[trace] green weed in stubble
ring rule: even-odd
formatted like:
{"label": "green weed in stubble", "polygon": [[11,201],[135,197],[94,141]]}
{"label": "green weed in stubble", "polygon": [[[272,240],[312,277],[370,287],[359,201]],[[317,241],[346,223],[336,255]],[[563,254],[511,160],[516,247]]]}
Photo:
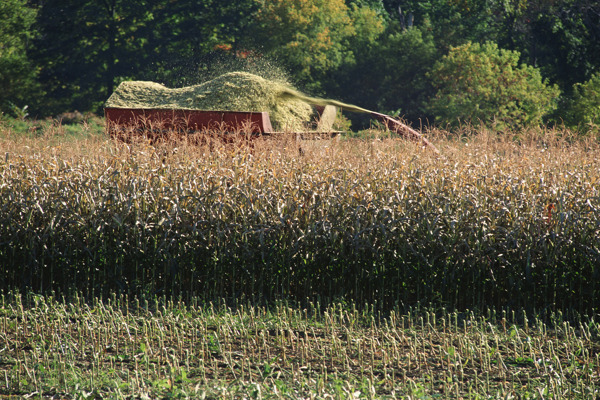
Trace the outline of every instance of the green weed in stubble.
{"label": "green weed in stubble", "polygon": [[[326,308],[319,317],[305,318],[303,313],[282,305],[269,310],[253,306],[235,311],[225,306],[197,308],[171,302],[157,303],[152,314],[130,310],[124,313],[126,299],[108,302],[96,301],[92,306],[67,304],[40,297],[31,305],[24,305],[18,297],[10,297],[9,308],[22,318],[25,338],[32,332],[29,343],[33,350],[45,345],[46,351],[11,349],[4,353],[9,365],[14,362],[22,366],[20,378],[21,390],[37,390],[46,395],[59,386],[62,394],[95,392],[97,396],[195,396],[201,386],[210,395],[249,395],[256,390],[274,394],[274,387],[301,395],[315,393],[325,397],[345,390],[365,396],[384,398],[392,393],[402,396],[442,396],[453,399],[468,396],[504,396],[508,393],[521,394],[547,390],[557,395],[571,393],[573,398],[584,398],[593,392],[594,359],[583,353],[569,356],[572,349],[589,347],[588,333],[577,334],[569,324],[557,325],[560,329],[552,332],[544,326],[533,329],[513,324],[513,319],[506,320],[511,330],[503,331],[502,325],[491,325],[485,318],[469,313],[464,317],[450,314],[439,319],[436,310],[423,310],[382,319],[380,323],[348,324],[348,316],[354,320],[357,316],[341,305]],[[16,388],[15,383],[19,369],[5,369],[11,388]],[[16,326],[11,326],[2,334],[11,337],[20,331]],[[83,341],[74,340],[77,334],[84,337]]]}

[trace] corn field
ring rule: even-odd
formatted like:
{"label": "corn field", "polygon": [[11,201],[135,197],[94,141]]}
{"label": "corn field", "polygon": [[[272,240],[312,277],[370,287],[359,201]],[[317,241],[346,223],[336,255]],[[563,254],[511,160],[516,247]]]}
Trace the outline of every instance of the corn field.
{"label": "corn field", "polygon": [[197,148],[181,142],[155,145],[121,144],[98,138],[64,141],[59,138],[17,139],[5,132],[0,137],[0,289],[105,298],[114,293],[148,300],[159,296],[180,299],[247,301],[262,305],[279,299],[304,304],[313,301],[350,301],[357,304],[376,304],[384,310],[419,303],[441,305],[450,309],[511,308],[545,313],[563,309],[589,314],[600,311],[600,152],[596,143],[570,142],[554,132],[523,133],[520,137],[503,138],[482,131],[465,139],[438,136],[434,141],[443,156],[432,155],[413,144],[394,139],[303,142],[301,153],[294,141],[258,141],[251,149],[215,143]]}

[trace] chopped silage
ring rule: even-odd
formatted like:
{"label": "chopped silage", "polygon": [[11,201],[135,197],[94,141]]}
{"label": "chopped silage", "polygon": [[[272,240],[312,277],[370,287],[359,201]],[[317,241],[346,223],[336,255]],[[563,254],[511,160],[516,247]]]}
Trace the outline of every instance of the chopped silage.
{"label": "chopped silage", "polygon": [[128,108],[178,109],[199,110],[268,112],[274,130],[304,130],[313,117],[313,109],[311,105],[302,99],[289,95],[291,88],[283,83],[268,80],[256,75],[245,72],[232,72],[220,76],[210,81],[197,85],[172,89],[158,83],[146,81],[130,81],[122,82],[106,102],[105,107]]}

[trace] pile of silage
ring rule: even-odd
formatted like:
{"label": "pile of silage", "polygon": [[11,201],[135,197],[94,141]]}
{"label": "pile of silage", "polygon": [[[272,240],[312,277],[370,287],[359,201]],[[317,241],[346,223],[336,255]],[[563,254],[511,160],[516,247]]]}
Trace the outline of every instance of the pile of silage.
{"label": "pile of silage", "polygon": [[172,89],[158,83],[146,81],[130,81],[121,83],[115,91],[106,102],[106,107],[123,108],[179,109],[202,110],[268,112],[274,129],[279,130],[303,130],[311,121],[313,110],[310,104],[300,99],[285,94],[290,92],[290,87],[281,82],[271,81],[250,73],[242,72],[230,72],[199,85]]}

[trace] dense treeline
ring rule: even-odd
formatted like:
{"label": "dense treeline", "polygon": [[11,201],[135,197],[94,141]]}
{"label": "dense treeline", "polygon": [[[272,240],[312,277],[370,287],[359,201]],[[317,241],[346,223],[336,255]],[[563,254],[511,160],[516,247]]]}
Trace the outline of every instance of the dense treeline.
{"label": "dense treeline", "polygon": [[171,86],[194,84],[222,70],[214,65],[253,69],[264,74],[276,74],[267,64],[281,66],[295,85],[313,94],[325,95],[404,117],[410,121],[452,124],[468,120],[515,125],[558,123],[585,131],[597,131],[600,118],[600,3],[587,0],[546,1],[526,0],[491,1],[485,0],[238,0],[207,0],[193,1],[142,0],[135,2],[120,0],[3,0],[0,8],[0,111],[8,115],[46,117],[73,110],[98,112],[118,82],[130,79],[155,80]]}

